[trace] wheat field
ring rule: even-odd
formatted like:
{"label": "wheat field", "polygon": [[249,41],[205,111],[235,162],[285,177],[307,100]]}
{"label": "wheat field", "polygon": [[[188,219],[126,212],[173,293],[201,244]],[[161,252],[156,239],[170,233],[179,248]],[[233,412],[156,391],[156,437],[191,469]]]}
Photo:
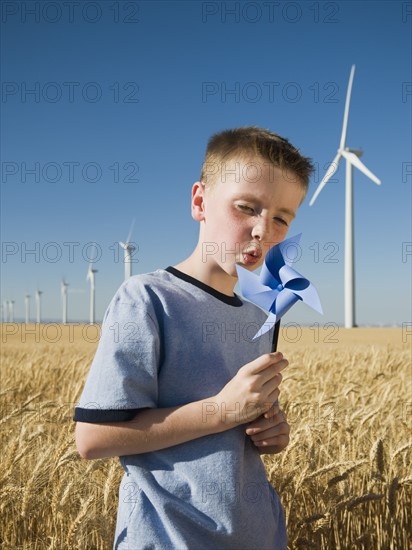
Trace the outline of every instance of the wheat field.
{"label": "wheat field", "polygon": [[[412,516],[412,439],[411,334],[401,329],[290,329],[282,333],[278,347],[290,361],[282,383],[281,403],[291,426],[291,439],[288,447],[281,454],[263,457],[269,479],[279,494],[286,513],[290,548],[343,549],[410,549]],[[74,443],[73,409],[79,397],[97,344],[98,327],[80,326],[2,324],[1,329],[1,483],[0,487],[1,531],[0,545],[3,550],[111,549],[116,518],[118,486],[123,473],[118,459],[87,461],[79,458]]]}

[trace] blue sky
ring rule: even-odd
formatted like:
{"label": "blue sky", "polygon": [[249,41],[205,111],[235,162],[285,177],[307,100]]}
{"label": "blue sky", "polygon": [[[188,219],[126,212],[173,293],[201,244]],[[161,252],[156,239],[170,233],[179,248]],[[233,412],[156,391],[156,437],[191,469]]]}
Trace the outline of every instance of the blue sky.
{"label": "blue sky", "polygon": [[382,1],[306,2],[112,2],[2,2],[1,74],[2,88],[1,117],[2,280],[0,301],[15,300],[15,319],[24,318],[24,294],[42,290],[44,319],[61,319],[60,280],[64,276],[75,291],[69,295],[69,320],[76,321],[88,318],[87,254],[93,250],[87,244],[96,241],[101,252],[96,279],[97,319],[101,319],[110,300],[123,279],[123,266],[116,242],[126,238],[132,218],[136,218],[133,239],[139,247],[133,273],[147,272],[178,263],[189,255],[197,242],[198,226],[190,214],[191,185],[198,179],[207,141],[212,133],[227,128],[248,125],[262,126],[283,135],[314,160],[318,169],[311,181],[310,191],[289,232],[289,237],[302,231],[301,257],[294,267],[310,279],[317,288],[325,311],[323,317],[300,303],[287,314],[285,322],[343,324],[344,162],[312,208],[307,204],[339,144],[350,65],[356,64],[346,145],[365,150],[362,160],[382,181],[380,188],[355,169],[356,320],[361,325],[400,325],[411,320],[411,133],[412,76],[411,71],[411,2]]}

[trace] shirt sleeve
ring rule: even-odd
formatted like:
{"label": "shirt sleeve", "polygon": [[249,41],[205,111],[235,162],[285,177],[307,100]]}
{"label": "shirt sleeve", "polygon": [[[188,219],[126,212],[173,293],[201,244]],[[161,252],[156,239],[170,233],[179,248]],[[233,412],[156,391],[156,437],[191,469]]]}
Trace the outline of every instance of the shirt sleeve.
{"label": "shirt sleeve", "polygon": [[100,340],[78,404],[75,409],[73,420],[83,422],[117,422],[131,420],[141,408],[157,408],[158,396],[158,375],[161,359],[161,351],[159,327],[155,311],[150,299],[150,293],[146,292],[143,284],[138,283],[136,277],[123,283],[108,307],[103,321]]}

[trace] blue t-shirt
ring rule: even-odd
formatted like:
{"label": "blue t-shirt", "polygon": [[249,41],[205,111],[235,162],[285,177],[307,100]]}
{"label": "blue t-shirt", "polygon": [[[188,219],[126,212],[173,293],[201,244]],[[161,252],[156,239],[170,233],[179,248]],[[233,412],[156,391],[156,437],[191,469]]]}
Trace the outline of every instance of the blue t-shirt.
{"label": "blue t-shirt", "polygon": [[[236,295],[228,296],[172,267],[134,276],[123,283],[113,298],[105,314],[100,341],[78,405],[75,410],[74,421],[105,422],[130,420],[144,407],[158,408],[179,406],[198,400],[207,400],[218,393],[243,365],[270,351],[273,329],[254,341],[253,337],[268,317],[263,310]],[[201,550],[226,549],[283,550],[287,547],[284,514],[278,497],[268,480],[259,452],[245,433],[246,423],[223,432],[205,436],[158,451],[119,457],[125,472],[119,490],[119,504],[114,545],[115,550]],[[215,412],[213,402],[205,405],[205,415]]]}

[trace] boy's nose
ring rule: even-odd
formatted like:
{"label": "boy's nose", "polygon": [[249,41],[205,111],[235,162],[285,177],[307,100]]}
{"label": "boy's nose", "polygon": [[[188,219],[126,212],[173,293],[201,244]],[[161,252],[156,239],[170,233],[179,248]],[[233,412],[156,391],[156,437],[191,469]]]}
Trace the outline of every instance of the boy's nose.
{"label": "boy's nose", "polygon": [[266,240],[269,236],[269,228],[268,223],[264,218],[260,217],[258,222],[253,226],[252,231],[251,233],[253,238],[256,238],[262,242],[262,241]]}

